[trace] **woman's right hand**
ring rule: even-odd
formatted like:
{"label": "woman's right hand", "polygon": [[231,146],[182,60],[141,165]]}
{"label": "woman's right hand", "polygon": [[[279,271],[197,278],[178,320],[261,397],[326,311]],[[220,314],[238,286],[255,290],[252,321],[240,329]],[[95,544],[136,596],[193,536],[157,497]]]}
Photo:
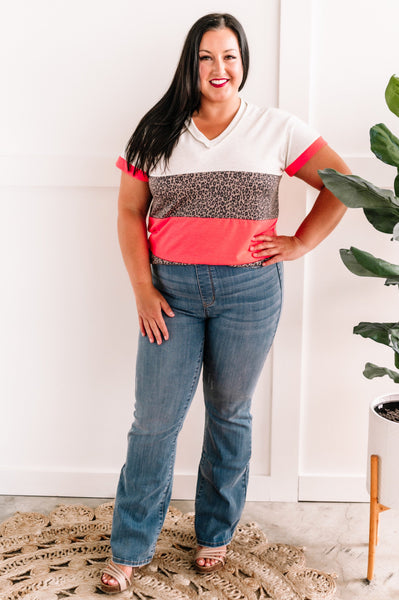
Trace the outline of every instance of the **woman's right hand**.
{"label": "woman's right hand", "polygon": [[139,285],[135,287],[135,294],[140,330],[143,336],[148,336],[149,341],[153,344],[155,340],[159,346],[162,342],[162,335],[165,342],[170,337],[162,313],[163,312],[170,317],[174,317],[174,313],[168,303],[159,291],[151,283]]}

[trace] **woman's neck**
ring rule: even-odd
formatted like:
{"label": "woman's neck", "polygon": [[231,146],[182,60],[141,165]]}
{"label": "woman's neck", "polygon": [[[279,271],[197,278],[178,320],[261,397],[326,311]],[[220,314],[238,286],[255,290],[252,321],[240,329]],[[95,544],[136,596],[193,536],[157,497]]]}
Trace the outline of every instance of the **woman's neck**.
{"label": "woman's neck", "polygon": [[236,97],[227,103],[219,103],[202,100],[199,110],[192,115],[195,121],[214,123],[224,123],[231,121],[240,108],[241,100],[238,95]]}
{"label": "woman's neck", "polygon": [[214,139],[220,135],[230,124],[239,110],[241,102],[240,98],[238,98],[238,104],[233,105],[232,103],[228,106],[224,105],[222,106],[215,103],[201,104],[199,111],[193,114],[192,118],[197,129],[210,140]]}

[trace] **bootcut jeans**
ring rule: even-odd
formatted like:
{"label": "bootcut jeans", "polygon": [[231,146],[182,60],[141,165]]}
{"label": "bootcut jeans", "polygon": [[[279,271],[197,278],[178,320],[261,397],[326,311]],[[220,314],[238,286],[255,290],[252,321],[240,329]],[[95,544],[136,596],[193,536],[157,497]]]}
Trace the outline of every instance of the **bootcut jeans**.
{"label": "bootcut jeans", "polygon": [[251,397],[277,328],[282,303],[282,263],[271,265],[252,267],[193,265],[152,265],[153,283],[166,299],[175,313],[174,317],[165,317],[170,339],[159,344],[149,342],[147,337],[140,336],[136,368],[136,398],[133,424],[128,434],[127,458],[121,472],[116,496],[111,539],[112,558],[115,563],[131,566],[141,566],[151,561],[170,501],[177,437],[196,389],[202,367],[204,399],[206,412],[202,454],[199,465],[195,504],[195,528],[198,545],[216,547],[230,543],[245,503],[251,447]]}

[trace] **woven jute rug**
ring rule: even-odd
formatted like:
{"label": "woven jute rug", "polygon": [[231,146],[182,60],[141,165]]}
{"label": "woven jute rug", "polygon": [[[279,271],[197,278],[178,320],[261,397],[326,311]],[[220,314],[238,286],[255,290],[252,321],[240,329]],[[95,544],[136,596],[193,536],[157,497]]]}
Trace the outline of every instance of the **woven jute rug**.
{"label": "woven jute rug", "polygon": [[[287,545],[268,542],[264,534],[255,523],[241,524],[237,529],[233,540],[228,548],[226,565],[223,570],[205,575],[197,573],[192,566],[194,551],[196,544],[192,514],[184,514],[170,507],[157,547],[156,554],[151,564],[140,570],[140,575],[134,579],[134,588],[115,596],[124,599],[191,600],[199,598],[203,600],[317,600],[334,598],[335,590],[334,576],[306,567],[303,549]],[[87,600],[98,600],[99,596],[106,597],[98,588],[101,568],[110,557],[110,538],[113,503],[105,503],[94,510],[82,505],[60,506],[49,515],[34,513],[17,513],[0,525],[0,600],[58,600],[67,598]]]}

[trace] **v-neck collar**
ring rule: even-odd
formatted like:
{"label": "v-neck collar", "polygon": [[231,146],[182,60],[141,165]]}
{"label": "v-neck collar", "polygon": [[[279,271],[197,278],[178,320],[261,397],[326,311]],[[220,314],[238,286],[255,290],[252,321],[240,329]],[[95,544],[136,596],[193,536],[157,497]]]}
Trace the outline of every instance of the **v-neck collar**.
{"label": "v-neck collar", "polygon": [[207,147],[210,148],[217,145],[227,137],[237,124],[241,118],[247,105],[247,104],[242,98],[241,100],[240,107],[227,127],[216,137],[212,139],[207,138],[197,127],[191,117],[187,123],[187,128],[189,132],[193,135],[193,137],[202,143]]}

